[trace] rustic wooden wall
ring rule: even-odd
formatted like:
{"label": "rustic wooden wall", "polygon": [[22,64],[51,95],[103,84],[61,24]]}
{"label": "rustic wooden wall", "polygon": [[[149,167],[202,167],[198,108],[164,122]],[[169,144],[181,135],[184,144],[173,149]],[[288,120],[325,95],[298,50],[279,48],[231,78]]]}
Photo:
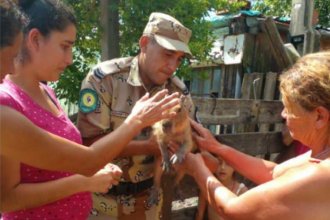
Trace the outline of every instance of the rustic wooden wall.
{"label": "rustic wooden wall", "polygon": [[[254,156],[270,159],[283,150],[285,146],[282,142],[281,131],[283,124],[281,113],[283,106],[280,100],[280,96],[278,88],[278,77],[280,72],[292,65],[294,61],[288,56],[281,38],[272,19],[268,18],[260,23],[259,27],[260,31],[253,34],[249,33],[245,33],[245,46],[243,59],[241,63],[233,65],[204,65],[195,66],[193,79],[189,82],[190,88],[194,103],[198,109],[198,118],[203,125],[211,130],[219,141],[230,145],[238,150]],[[196,210],[198,191],[196,184],[191,178],[186,177],[180,186],[185,192],[185,201],[181,207],[177,205],[178,201],[172,204],[172,211],[171,216],[167,215],[166,219],[184,220],[194,219],[194,214]],[[244,26],[238,25],[235,34],[241,34],[240,31],[244,30]],[[200,79],[202,74],[205,79]]]}

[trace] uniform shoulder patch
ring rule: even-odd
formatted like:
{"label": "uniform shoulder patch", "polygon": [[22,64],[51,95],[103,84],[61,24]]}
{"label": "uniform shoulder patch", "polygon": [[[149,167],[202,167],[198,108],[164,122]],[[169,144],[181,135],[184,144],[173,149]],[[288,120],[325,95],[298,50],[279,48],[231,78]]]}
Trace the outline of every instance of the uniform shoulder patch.
{"label": "uniform shoulder patch", "polygon": [[97,107],[99,102],[99,98],[98,95],[95,90],[94,90],[87,88],[80,91],[78,105],[81,112],[85,113],[89,113],[95,111]]}
{"label": "uniform shoulder patch", "polygon": [[121,58],[109,60],[98,64],[93,70],[93,74],[96,79],[101,80],[106,76],[112,74],[127,70],[130,67],[133,57],[128,57],[126,58]]}

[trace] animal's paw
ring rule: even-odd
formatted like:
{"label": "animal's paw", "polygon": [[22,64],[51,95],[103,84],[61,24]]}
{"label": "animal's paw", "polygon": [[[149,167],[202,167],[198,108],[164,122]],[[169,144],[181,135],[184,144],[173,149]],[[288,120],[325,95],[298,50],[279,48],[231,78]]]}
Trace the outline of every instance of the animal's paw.
{"label": "animal's paw", "polygon": [[169,162],[165,162],[165,160],[162,164],[162,168],[164,172],[170,172],[171,168],[171,166]]}
{"label": "animal's paw", "polygon": [[150,208],[154,205],[158,205],[159,201],[160,201],[159,198],[159,190],[154,186],[150,189],[150,193],[149,196],[146,201],[146,207]]}
{"label": "animal's paw", "polygon": [[172,164],[181,163],[184,161],[185,155],[183,154],[174,154],[170,159],[170,160]]}

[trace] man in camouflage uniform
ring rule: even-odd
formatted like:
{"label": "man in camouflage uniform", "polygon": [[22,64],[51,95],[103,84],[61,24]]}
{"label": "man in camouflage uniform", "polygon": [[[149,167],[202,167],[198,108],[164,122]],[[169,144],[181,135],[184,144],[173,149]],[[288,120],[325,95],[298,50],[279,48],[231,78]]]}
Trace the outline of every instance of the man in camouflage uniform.
{"label": "man in camouflage uniform", "polygon": [[[191,31],[174,18],[168,15],[160,13],[152,13],[139,41],[140,53],[135,57],[119,58],[100,63],[87,75],[82,84],[79,103],[78,127],[84,139],[84,144],[90,144],[107,133],[116,129],[130,113],[137,100],[141,98],[145,93],[165,88],[172,92],[178,91],[188,96],[190,100],[190,111],[193,112],[193,105],[186,86],[173,74],[180,64],[185,55],[191,56],[188,44],[191,35]],[[149,136],[149,132],[145,131],[128,144],[119,156],[113,162],[122,168],[123,174],[120,184],[111,188],[107,195],[93,194],[93,200],[94,206],[92,219],[106,219],[155,220],[160,219],[161,213],[162,195],[159,195],[159,202],[155,205],[149,206],[146,202],[149,195],[149,191],[153,184],[152,180],[154,167],[153,156],[161,154],[155,140]]]}

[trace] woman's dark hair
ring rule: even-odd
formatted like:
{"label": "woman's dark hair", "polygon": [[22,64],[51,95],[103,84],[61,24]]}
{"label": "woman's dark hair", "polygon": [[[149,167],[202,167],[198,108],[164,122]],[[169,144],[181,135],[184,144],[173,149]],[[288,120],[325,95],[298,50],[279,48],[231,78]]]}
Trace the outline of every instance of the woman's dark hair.
{"label": "woman's dark hair", "polygon": [[[70,24],[76,26],[77,24],[72,8],[66,5],[60,0],[19,0],[19,4],[21,11],[23,11],[28,18],[30,22],[23,28],[24,38],[33,28],[37,29],[44,37],[48,37],[52,31],[56,31],[63,32]],[[29,62],[30,58],[30,54],[25,44],[23,44],[18,59],[21,63]]]}
{"label": "woman's dark hair", "polygon": [[28,33],[31,29],[35,28],[39,30],[44,36],[48,36],[51,31],[63,31],[68,25],[72,24],[76,26],[76,21],[73,10],[69,6],[65,5],[62,1],[58,0],[20,0],[19,5],[22,11],[27,15],[29,19],[29,24],[23,29],[24,33]]}
{"label": "woman's dark hair", "polygon": [[5,47],[10,46],[12,45],[16,37],[22,30],[22,29],[26,23],[26,19],[24,15],[23,14],[14,3],[10,0],[0,0],[0,33],[1,31],[0,38],[0,47],[1,49]]}

